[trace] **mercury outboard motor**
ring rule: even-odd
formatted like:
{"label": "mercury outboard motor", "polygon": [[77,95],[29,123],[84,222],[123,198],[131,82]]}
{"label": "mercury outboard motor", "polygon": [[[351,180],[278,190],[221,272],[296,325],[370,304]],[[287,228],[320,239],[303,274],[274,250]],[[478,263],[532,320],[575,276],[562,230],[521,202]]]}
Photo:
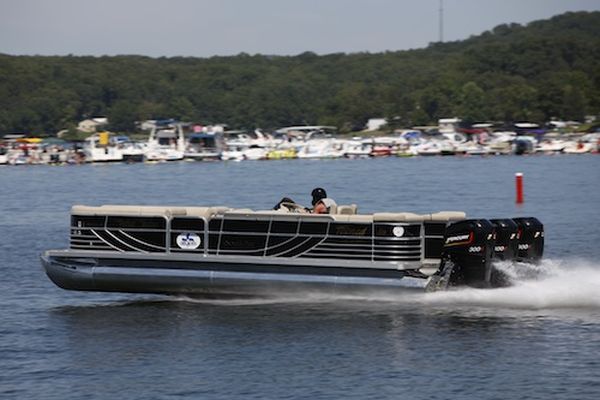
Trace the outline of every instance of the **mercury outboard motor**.
{"label": "mercury outboard motor", "polygon": [[532,262],[537,262],[543,257],[544,241],[544,231],[543,224],[537,219],[533,217],[529,217],[525,218],[514,218],[513,221],[518,225],[518,248],[517,261]]}
{"label": "mercury outboard motor", "polygon": [[491,261],[494,249],[494,227],[490,221],[483,219],[459,221],[448,226],[445,233],[441,262],[438,270],[431,278],[426,288],[427,292],[444,289],[448,286],[454,286],[465,285],[473,287],[489,287],[492,273]]}
{"label": "mercury outboard motor", "polygon": [[489,221],[493,224],[495,231],[494,258],[500,260],[506,261],[516,259],[518,254],[518,243],[519,245],[518,233],[519,229],[517,224],[511,219],[493,219]]}

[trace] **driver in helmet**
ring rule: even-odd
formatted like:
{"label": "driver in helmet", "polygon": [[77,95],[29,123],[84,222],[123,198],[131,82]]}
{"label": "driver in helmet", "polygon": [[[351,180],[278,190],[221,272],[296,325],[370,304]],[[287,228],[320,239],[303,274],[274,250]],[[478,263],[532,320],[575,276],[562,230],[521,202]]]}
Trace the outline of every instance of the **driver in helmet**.
{"label": "driver in helmet", "polygon": [[312,213],[317,214],[327,214],[332,213],[337,206],[336,202],[332,199],[327,197],[326,191],[322,188],[315,188],[311,193],[312,199],[311,203],[313,207]]}

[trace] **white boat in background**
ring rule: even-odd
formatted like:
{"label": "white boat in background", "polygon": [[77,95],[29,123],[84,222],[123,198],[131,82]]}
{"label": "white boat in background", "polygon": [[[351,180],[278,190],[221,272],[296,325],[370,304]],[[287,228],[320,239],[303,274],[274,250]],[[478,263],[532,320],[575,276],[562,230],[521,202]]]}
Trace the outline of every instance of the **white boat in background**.
{"label": "white boat in background", "polygon": [[178,123],[175,128],[161,129],[159,130],[155,125],[151,130],[148,141],[144,150],[145,159],[148,161],[175,161],[182,160],[184,157],[185,139],[182,126]]}
{"label": "white boat in background", "polygon": [[8,160],[7,151],[4,147],[0,147],[0,165],[4,165],[8,164]]}
{"label": "white boat in background", "polygon": [[429,140],[431,141],[426,141],[421,144],[414,147],[415,152],[419,155],[424,156],[434,156],[441,155],[444,147],[438,140]]}
{"label": "white boat in background", "polygon": [[456,146],[456,154],[473,155],[488,155],[491,151],[489,147],[483,145],[473,141],[468,141]]}
{"label": "white boat in background", "polygon": [[291,141],[296,140],[303,141],[320,138],[331,138],[337,133],[337,128],[332,126],[325,126],[320,125],[316,126],[293,126],[281,128],[275,131],[275,135],[279,137],[283,137]]}
{"label": "white boat in background", "polygon": [[298,146],[300,147],[297,153],[297,157],[301,159],[315,159],[338,158],[343,157],[345,152],[331,139],[312,139],[307,141],[302,145]]}
{"label": "white boat in background", "polygon": [[581,154],[590,153],[593,149],[592,144],[586,142],[580,141],[570,141],[565,143],[566,144],[563,150],[564,154]]}
{"label": "white boat in background", "polygon": [[87,137],[83,150],[85,155],[85,161],[94,163],[103,162],[119,162],[123,161],[123,152],[119,147],[109,142],[109,137],[107,132],[104,132]]}
{"label": "white boat in background", "polygon": [[373,137],[371,140],[372,146],[371,157],[385,157],[397,154],[398,149],[408,142],[405,138],[398,136],[380,136],[378,137]]}
{"label": "white boat in background", "polygon": [[343,146],[344,156],[348,158],[366,158],[370,157],[373,146],[371,140],[367,139],[356,138],[346,141]]}
{"label": "white boat in background", "polygon": [[493,132],[491,135],[491,139],[487,142],[487,146],[489,150],[490,154],[501,155],[505,155],[512,154],[514,150],[512,143],[516,136],[516,133],[511,131],[503,131],[499,132]]}
{"label": "white boat in background", "polygon": [[184,154],[185,159],[190,159],[198,161],[209,160],[220,160],[224,147],[222,133],[214,131],[204,133],[195,133],[189,136]]}
{"label": "white boat in background", "polygon": [[9,152],[7,156],[9,166],[10,165],[27,165],[28,163],[28,158],[22,151],[18,150],[17,151],[13,151]]}
{"label": "white boat in background", "polygon": [[284,147],[279,147],[287,143],[280,139],[274,139],[272,135],[265,133],[258,129],[253,132],[239,131],[231,131],[225,132],[225,149],[222,153],[221,158],[223,160],[239,161],[246,160],[266,160],[270,151],[277,149],[284,149]]}
{"label": "white boat in background", "polygon": [[546,154],[559,153],[563,151],[568,143],[562,140],[552,139],[546,139],[537,144],[536,151],[538,152]]}
{"label": "white boat in background", "polygon": [[251,145],[250,147],[242,151],[245,160],[255,161],[268,159],[267,158],[268,149],[257,145]]}
{"label": "white boat in background", "polygon": [[267,159],[268,149],[255,145],[248,146],[244,145],[240,145],[236,146],[227,146],[227,150],[226,150],[221,153],[221,160],[226,161],[238,161],[251,160],[249,161],[265,160]]}
{"label": "white boat in background", "polygon": [[143,162],[145,158],[145,150],[143,146],[138,143],[132,142],[128,142],[120,145],[121,150],[123,157],[123,161],[128,163],[137,162]]}
{"label": "white boat in background", "polygon": [[591,152],[596,153],[600,152],[600,132],[595,132],[593,133],[589,133],[584,135],[581,139],[584,142],[589,144],[591,148]]}

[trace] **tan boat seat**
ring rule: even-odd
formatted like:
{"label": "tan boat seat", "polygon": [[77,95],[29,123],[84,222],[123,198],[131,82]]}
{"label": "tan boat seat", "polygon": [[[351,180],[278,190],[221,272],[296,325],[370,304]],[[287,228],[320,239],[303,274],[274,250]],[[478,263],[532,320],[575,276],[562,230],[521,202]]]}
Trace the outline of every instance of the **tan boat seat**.
{"label": "tan boat seat", "polygon": [[211,215],[215,214],[212,207],[186,207],[186,216],[193,217],[199,217],[208,219]]}
{"label": "tan boat seat", "polygon": [[335,214],[337,215],[332,215],[332,216],[336,222],[362,223],[367,223],[369,224],[373,222],[373,216],[371,215],[361,215],[357,214],[353,215],[345,214]]}
{"label": "tan boat seat", "polygon": [[337,208],[337,214],[344,215],[353,215],[357,214],[357,206],[356,204],[352,204],[350,205],[339,205]]}
{"label": "tan boat seat", "polygon": [[186,209],[183,207],[168,207],[146,206],[118,205],[103,205],[99,207],[94,207],[78,205],[74,205],[71,210],[71,213],[75,215],[119,215],[142,216],[181,216],[186,215]]}
{"label": "tan boat seat", "polygon": [[425,216],[420,215],[412,213],[404,212],[406,213],[377,213],[373,214],[373,220],[376,222],[384,221],[389,222],[420,222],[425,220]]}
{"label": "tan boat seat", "polygon": [[436,213],[428,214],[429,218],[426,218],[426,221],[445,222],[458,221],[466,219],[466,213],[462,212],[454,211],[443,211]]}

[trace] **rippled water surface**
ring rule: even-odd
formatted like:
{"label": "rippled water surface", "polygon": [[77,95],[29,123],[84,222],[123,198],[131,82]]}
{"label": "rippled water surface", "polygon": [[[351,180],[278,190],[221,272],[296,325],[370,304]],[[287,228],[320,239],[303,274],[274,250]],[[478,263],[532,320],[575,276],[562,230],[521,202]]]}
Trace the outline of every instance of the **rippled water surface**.
{"label": "rippled water surface", "polygon": [[[218,163],[184,163],[149,165],[98,165],[63,167],[0,167],[0,237],[0,398],[29,399],[315,398],[378,398],[600,399],[600,156],[446,158]],[[445,210],[462,210],[474,217],[536,216],[546,224],[546,260],[535,268],[542,270],[536,279],[510,265],[501,266],[519,280],[515,287],[493,290],[464,289],[445,293],[329,297],[307,293],[272,299],[228,299],[200,300],[183,297],[69,292],[55,287],[45,276],[37,259],[44,249],[67,247],[69,207],[73,204],[224,205],[268,210],[284,195],[306,204],[312,187],[323,186],[338,203],[358,203],[360,211],[408,211],[421,213]],[[518,209],[514,204],[514,172],[524,172],[526,204]]]}

